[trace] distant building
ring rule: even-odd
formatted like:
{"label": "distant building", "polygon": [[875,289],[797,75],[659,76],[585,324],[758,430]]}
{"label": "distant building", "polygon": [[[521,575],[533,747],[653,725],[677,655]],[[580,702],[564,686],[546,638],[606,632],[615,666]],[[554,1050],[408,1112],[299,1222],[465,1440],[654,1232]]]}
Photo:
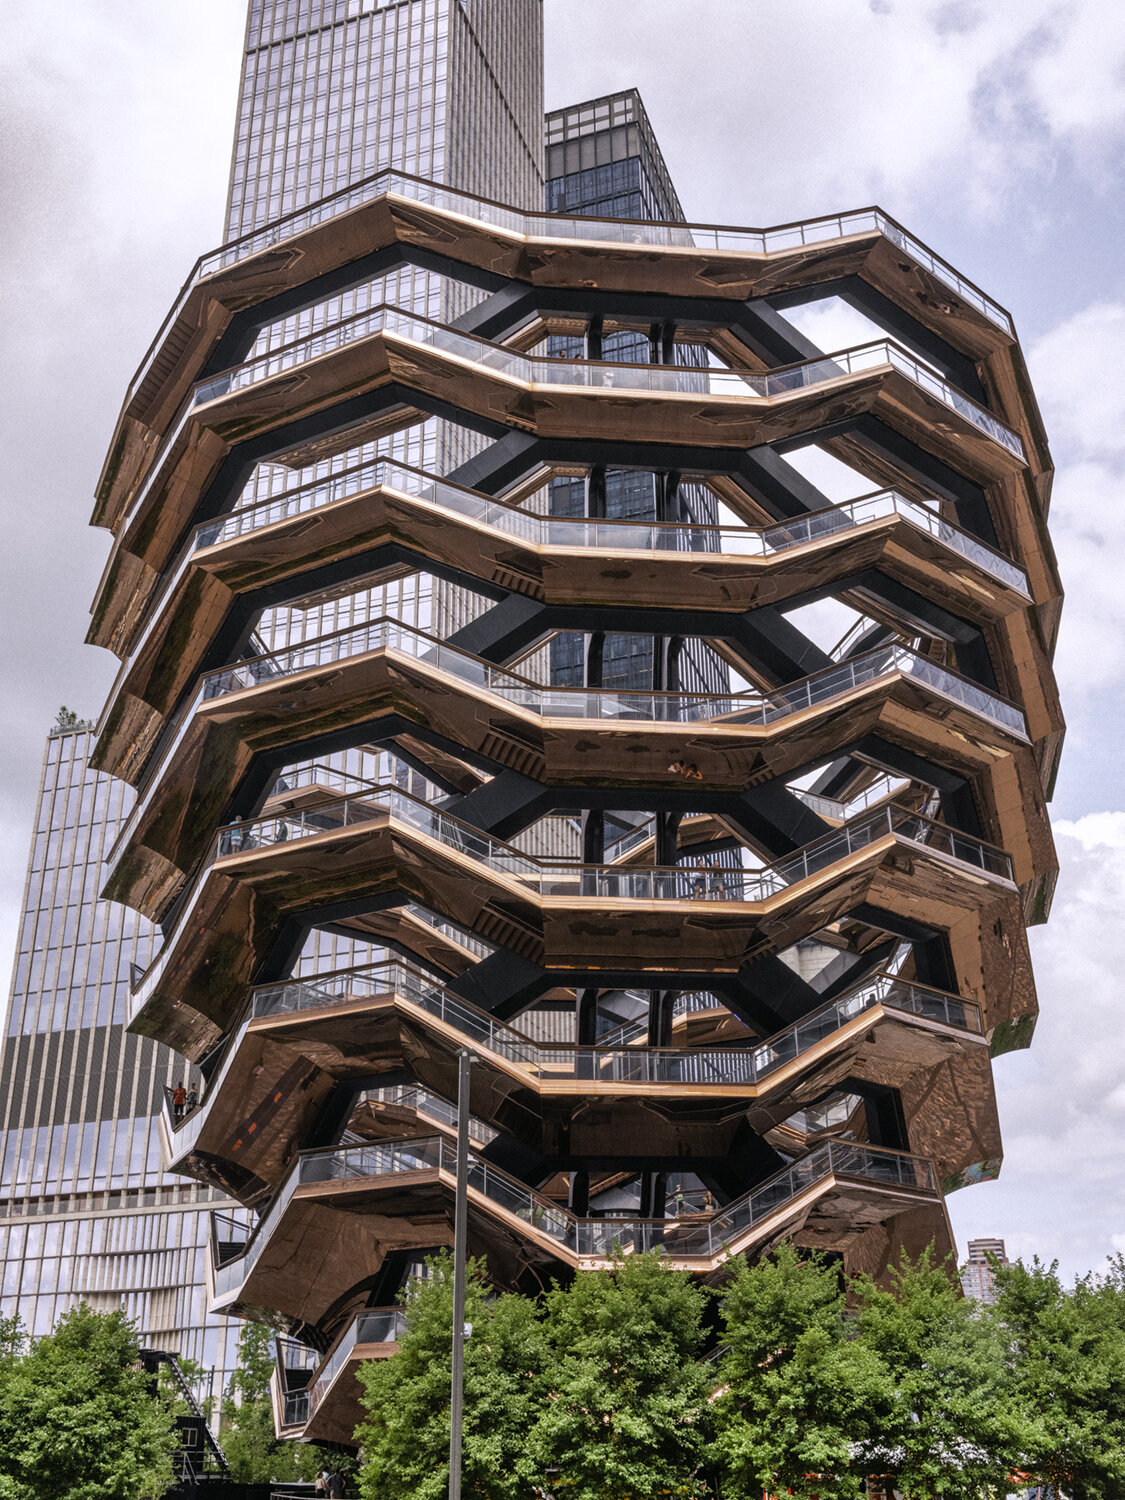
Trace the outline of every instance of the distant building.
{"label": "distant building", "polygon": [[1003,1238],[982,1238],[968,1242],[968,1260],[962,1272],[962,1284],[965,1295],[979,1302],[992,1305],[997,1301],[994,1273],[995,1264],[1005,1267],[1009,1265]]}
{"label": "distant building", "polygon": [[30,1333],[42,1336],[79,1299],[101,1312],[124,1306],[145,1342],[189,1357],[222,1378],[233,1364],[237,1325],[208,1313],[203,1271],[211,1208],[225,1200],[215,1189],[164,1173],[153,1119],[172,1085],[198,1079],[166,1046],[125,1031],[130,972],[144,968],[158,945],[155,925],[119,903],[98,900],[104,861],[134,805],[133,789],[91,767],[92,725],[62,713],[47,742],[0,1067],[0,1316],[19,1315]]}

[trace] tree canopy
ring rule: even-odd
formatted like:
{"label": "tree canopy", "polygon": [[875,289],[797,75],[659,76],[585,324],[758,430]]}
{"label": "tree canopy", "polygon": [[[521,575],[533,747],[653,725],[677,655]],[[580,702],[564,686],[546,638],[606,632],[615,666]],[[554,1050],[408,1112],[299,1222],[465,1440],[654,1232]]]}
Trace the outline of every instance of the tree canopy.
{"label": "tree canopy", "polygon": [[[1025,1472],[1078,1500],[1109,1500],[1125,1493],[1125,1259],[1066,1290],[1051,1266],[999,1271],[1000,1303],[993,1310],[962,1297],[953,1266],[904,1258],[884,1286],[864,1277],[846,1279],[837,1265],[786,1245],[755,1265],[735,1263],[717,1298],[657,1254],[623,1257],[608,1271],[582,1273],[535,1299],[491,1292],[480,1263],[470,1270],[466,1314],[474,1329],[466,1347],[463,1492],[476,1500],[516,1500],[537,1491],[560,1500],[644,1500],[660,1495],[758,1500],[766,1493],[810,1500],[862,1500],[870,1484],[928,1500],[980,1500],[1007,1495]],[[355,1435],[367,1453],[360,1489],[367,1500],[443,1500],[447,1489],[452,1310],[451,1262],[440,1256],[406,1293],[407,1325],[397,1356],[360,1367],[368,1418]]]}
{"label": "tree canopy", "polygon": [[[441,1500],[447,1494],[453,1311],[452,1260],[446,1255],[428,1261],[427,1276],[411,1282],[406,1293],[407,1326],[393,1359],[367,1362],[361,1369],[368,1419],[355,1433],[368,1458],[360,1476],[361,1493],[378,1500]],[[465,1413],[462,1467],[462,1494],[475,1500],[526,1500],[528,1469],[526,1447],[542,1398],[547,1355],[543,1331],[533,1302],[517,1296],[489,1297],[482,1265],[471,1261],[467,1275],[465,1316],[473,1331],[465,1345],[464,1375]]]}
{"label": "tree canopy", "polygon": [[724,1389],[716,1404],[716,1455],[724,1477],[724,1495],[760,1498],[764,1490],[829,1500],[848,1500],[866,1493],[866,1472],[852,1462],[856,1443],[869,1437],[892,1402],[892,1390],[884,1364],[863,1342],[851,1336],[855,1327],[847,1320],[843,1285],[834,1267],[814,1258],[802,1259],[790,1245],[782,1245],[774,1258],[753,1267],[739,1262],[722,1295],[723,1328],[727,1349],[720,1367]]}
{"label": "tree canopy", "polygon": [[1125,1259],[1113,1257],[1106,1275],[1081,1278],[1070,1291],[1061,1285],[1056,1262],[1046,1267],[1038,1260],[995,1270],[999,1298],[993,1316],[1009,1343],[1012,1372],[1022,1403],[1041,1418],[1026,1466],[1076,1500],[1114,1500],[1125,1492]]}
{"label": "tree canopy", "polygon": [[52,1333],[26,1346],[19,1327],[9,1319],[0,1329],[0,1494],[7,1500],[151,1500],[164,1494],[174,1480],[173,1455],[177,1446],[166,1402],[152,1393],[150,1380],[139,1367],[137,1337],[132,1323],[119,1311],[100,1315],[81,1303],[61,1318]]}
{"label": "tree canopy", "polygon": [[532,1466],[555,1493],[579,1500],[645,1500],[664,1493],[687,1497],[705,1494],[712,1410],[708,1399],[715,1385],[714,1369],[702,1361],[707,1294],[687,1274],[671,1270],[660,1256],[651,1254],[618,1258],[610,1271],[579,1272],[568,1287],[551,1290],[545,1298],[545,1324],[550,1363],[546,1395],[527,1444]]}
{"label": "tree canopy", "polygon": [[954,1500],[976,1500],[1008,1494],[1011,1471],[1020,1468],[1040,1438],[1041,1428],[1022,1396],[1011,1365],[1007,1344],[992,1316],[961,1294],[956,1280],[926,1252],[915,1264],[905,1257],[892,1271],[890,1288],[860,1277],[852,1286],[858,1303],[856,1341],[879,1361],[887,1384],[876,1422],[858,1446],[857,1460],[868,1474],[886,1476],[901,1493]]}

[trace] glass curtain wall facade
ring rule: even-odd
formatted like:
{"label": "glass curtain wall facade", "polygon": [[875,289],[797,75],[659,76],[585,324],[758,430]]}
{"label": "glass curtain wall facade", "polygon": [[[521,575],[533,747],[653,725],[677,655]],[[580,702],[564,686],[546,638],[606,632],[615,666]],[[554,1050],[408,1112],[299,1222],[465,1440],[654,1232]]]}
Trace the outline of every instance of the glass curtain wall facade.
{"label": "glass curtain wall facade", "polygon": [[[549,112],[545,120],[547,210],[573,217],[620,218],[683,224],[685,215],[639,93],[634,89]],[[550,651],[551,682],[559,686],[580,686],[589,680],[592,659],[601,685],[609,688],[643,690],[664,685],[670,663],[680,686],[693,691],[720,692],[729,690],[729,672],[706,645],[697,641],[685,644],[645,636],[610,633],[594,640],[577,633],[564,633],[552,640]],[[678,482],[670,488],[666,476],[639,471],[611,469],[592,478],[555,478],[550,485],[550,514],[575,517],[603,513],[608,520],[647,521],[669,518],[712,525],[719,519],[715,497],[702,485]],[[604,331],[594,325],[584,337],[552,336],[547,351],[556,358],[591,358],[624,363],[672,362],[689,368],[705,365],[705,354],[697,347],[664,345],[661,329]]]}
{"label": "glass curtain wall facade", "polygon": [[[379,172],[392,169],[523,206],[538,206],[542,196],[542,0],[251,0],[227,216],[228,241]],[[470,622],[484,603],[463,590],[416,572],[389,591],[380,586],[268,614],[259,627],[263,648],[273,649],[390,613],[444,636]],[[322,296],[262,329],[246,358],[251,359],[384,304],[449,323],[484,296],[480,290],[416,265],[407,265]],[[434,474],[447,474],[471,458],[479,446],[475,433],[438,417],[399,433],[352,446],[305,464],[259,466],[249,480],[243,503],[294,488],[376,457],[392,458]]]}
{"label": "glass curtain wall facade", "polygon": [[147,1344],[185,1354],[216,1373],[216,1386],[232,1363],[237,1324],[207,1314],[203,1272],[210,1209],[224,1200],[216,1192],[162,1173],[154,1121],[169,1087],[193,1077],[169,1049],[124,1030],[130,974],[148,963],[159,938],[154,925],[120,904],[98,900],[104,861],[135,799],[131,787],[88,766],[93,733],[80,729],[53,732],[48,738],[28,870],[0,1076],[0,1315],[18,1314],[33,1334],[44,1334],[67,1308],[82,1299],[101,1311],[123,1305]]}
{"label": "glass curtain wall facade", "polygon": [[389,167],[489,197],[506,194],[513,203],[535,207],[542,188],[542,154],[539,125],[542,108],[542,69],[525,65],[541,48],[541,0],[250,0],[227,215],[228,241]]}

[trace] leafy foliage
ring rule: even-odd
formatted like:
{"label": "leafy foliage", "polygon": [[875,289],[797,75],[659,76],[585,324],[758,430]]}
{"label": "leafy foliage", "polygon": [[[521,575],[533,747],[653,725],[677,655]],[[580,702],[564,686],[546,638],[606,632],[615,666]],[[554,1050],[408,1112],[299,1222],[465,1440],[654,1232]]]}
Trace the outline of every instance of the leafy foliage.
{"label": "leafy foliage", "polygon": [[858,1446],[857,1457],[867,1473],[893,1477],[894,1487],[904,1494],[970,1500],[1007,1495],[1009,1474],[1041,1438],[1041,1429],[1021,1397],[1004,1340],[998,1337],[994,1321],[962,1295],[954,1279],[926,1253],[913,1265],[905,1256],[892,1273],[892,1288],[881,1288],[865,1277],[854,1283],[859,1300],[857,1340],[881,1362],[888,1383],[876,1426]]}
{"label": "leafy foliage", "polygon": [[150,1500],[164,1494],[173,1480],[173,1454],[177,1445],[166,1403],[151,1393],[149,1379],[137,1366],[138,1346],[134,1327],[120,1311],[100,1315],[81,1303],[61,1318],[52,1332],[23,1353],[22,1329],[8,1319],[0,1329],[0,1494],[7,1500]]}
{"label": "leafy foliage", "polygon": [[843,1288],[835,1269],[817,1259],[802,1260],[791,1246],[783,1245],[773,1259],[752,1267],[740,1262],[721,1299],[727,1350],[720,1369],[726,1390],[715,1406],[718,1432],[715,1448],[724,1475],[723,1494],[759,1498],[766,1491],[833,1500],[848,1500],[866,1494],[865,1472],[852,1466],[853,1445],[870,1436],[894,1399],[885,1364],[863,1343],[849,1336]]}
{"label": "leafy foliage", "polygon": [[555,1495],[581,1500],[646,1500],[663,1492],[687,1497],[706,1493],[704,1474],[711,1423],[709,1396],[714,1384],[714,1370],[701,1362],[707,1294],[687,1274],[670,1269],[658,1254],[619,1258],[609,1272],[580,1272],[568,1288],[555,1288],[546,1297],[546,1328],[550,1356],[550,1389],[527,1445],[533,1464]]}
{"label": "leafy foliage", "polygon": [[[539,1299],[490,1295],[480,1264],[470,1271],[466,1309],[474,1331],[466,1347],[464,1493],[473,1500],[514,1500],[536,1492],[561,1500],[643,1500],[663,1495],[692,1500],[718,1488],[727,1500],[760,1500],[764,1493],[822,1500],[862,1500],[869,1480],[916,1500],[988,1500],[1009,1494],[1013,1470],[1053,1483],[1074,1500],[1114,1500],[1125,1492],[1125,1258],[1068,1290],[1040,1263],[999,1272],[1000,1306],[991,1310],[964,1299],[950,1267],[904,1258],[885,1287],[860,1276],[845,1285],[834,1267],[784,1246],[758,1265],[735,1264],[720,1301],[725,1353],[719,1364],[702,1362],[709,1294],[656,1255],[622,1257],[609,1272],[583,1273]],[[407,1292],[408,1327],[396,1357],[361,1368],[368,1419],[355,1434],[368,1455],[360,1486],[367,1500],[445,1500],[447,1478],[452,1290],[450,1261],[442,1256]]]}
{"label": "leafy foliage", "polygon": [[1078,1281],[1071,1292],[1062,1287],[1055,1263],[1047,1267],[1038,1261],[995,1270],[999,1299],[994,1315],[1009,1343],[1022,1403],[1042,1416],[1041,1429],[1031,1450],[1028,1467],[1078,1500],[1114,1500],[1125,1491],[1125,1260],[1117,1256],[1104,1277],[1089,1276]]}
{"label": "leafy foliage", "polygon": [[[453,1311],[452,1260],[446,1255],[429,1261],[429,1277],[412,1282],[406,1293],[407,1326],[394,1359],[368,1362],[360,1368],[369,1419],[355,1433],[368,1458],[360,1476],[361,1494],[374,1500],[443,1500],[447,1492]],[[540,1403],[547,1350],[534,1304],[513,1294],[489,1299],[482,1266],[474,1261],[467,1270],[466,1319],[474,1331],[466,1342],[464,1367],[465,1417],[462,1464],[462,1494],[475,1500],[526,1500],[526,1441]]]}

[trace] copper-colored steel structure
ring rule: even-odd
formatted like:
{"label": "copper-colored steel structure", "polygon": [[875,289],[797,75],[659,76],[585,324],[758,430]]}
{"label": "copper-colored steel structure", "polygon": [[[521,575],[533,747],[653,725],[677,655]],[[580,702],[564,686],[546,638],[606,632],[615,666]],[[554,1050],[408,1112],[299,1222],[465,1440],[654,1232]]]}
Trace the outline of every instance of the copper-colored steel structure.
{"label": "copper-colored steel structure", "polygon": [[[321,1353],[301,1402],[277,1410],[281,1431],[346,1442],[357,1418],[354,1362],[394,1352],[403,1266],[451,1239],[457,1053],[474,1049],[469,1243],[500,1284],[526,1289],[650,1246],[707,1279],[788,1237],[878,1276],[899,1249],[952,1248],[942,1193],[997,1171],[1002,1154],[990,1056],[1029,1043],[1037,1008],[1025,928],[1047,916],[1056,866],[1046,809],[1063,730],[1050,664],[1061,595],[1046,526],[1051,461],[1009,316],[877,210],[767,232],[531,215],[386,173],[201,260],[130,388],[99,486],[94,521],[114,534],[89,636],[123,662],[100,728],[95,764],[137,787],[137,805],[110,859],[106,894],[163,923],[164,947],[134,987],[132,1025],[200,1064],[206,1081],[197,1110],[160,1122],[168,1164],[237,1197],[258,1219],[215,1224],[213,1306],[280,1323]],[[474,592],[486,607],[447,639],[380,618],[270,652],[247,645],[260,613],[420,570]],[[566,630],[704,641],[736,676],[730,693],[684,692],[670,651],[657,690],[551,686],[534,652]],[[340,286],[410,263],[468,282],[480,300],[451,328],[382,306],[254,357],[259,331]],[[477,433],[476,456],[448,477],[375,460],[240,507],[246,477],[257,463],[307,464],[437,415]],[[776,356],[769,312],[817,289],[838,287],[881,308],[897,339],[796,363]],[[866,477],[868,494],[836,506],[812,499],[782,455],[812,441]],[[595,501],[606,467],[656,474],[664,518],[645,524],[605,520]],[[661,364],[542,358],[546,337],[581,333],[644,330]],[[399,955],[376,965],[292,978],[305,933],[320,926]],[[428,779],[428,796],[392,783],[346,784],[325,760],[354,745],[379,745]],[[866,622],[835,654],[813,646],[784,613],[834,596]],[[529,502],[554,475],[588,476],[586,517],[544,515]],[[731,516],[721,527],[690,524],[675,504],[682,480],[709,487]],[[681,345],[708,350],[708,365],[675,363]],[[609,1028],[606,996],[636,1016]],[[612,1210],[627,1185],[640,1210]]]}

